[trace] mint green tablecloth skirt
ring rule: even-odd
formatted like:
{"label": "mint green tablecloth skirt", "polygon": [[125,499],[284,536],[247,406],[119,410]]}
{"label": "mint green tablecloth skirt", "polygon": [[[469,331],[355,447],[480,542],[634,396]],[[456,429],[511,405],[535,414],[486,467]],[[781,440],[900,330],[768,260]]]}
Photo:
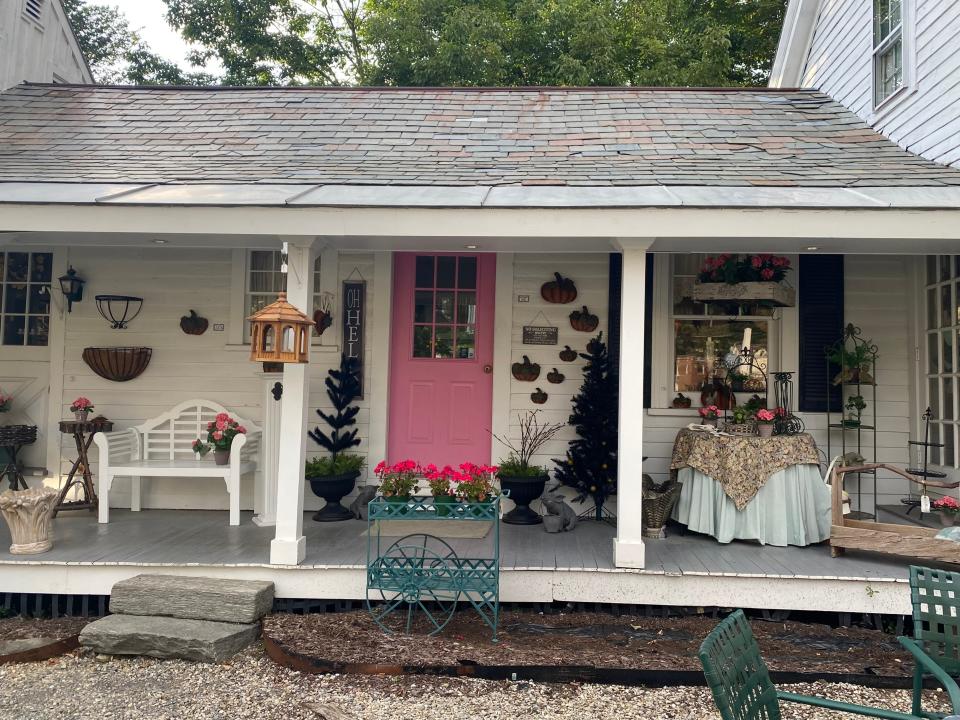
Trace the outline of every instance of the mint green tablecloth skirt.
{"label": "mint green tablecloth skirt", "polygon": [[710,535],[722,543],[728,543],[734,539],[757,540],[763,544],[782,546],[790,545],[803,546],[820,542],[829,538],[831,522],[831,498],[829,488],[822,480],[817,465],[794,465],[771,476],[743,511],[738,511],[734,503],[715,480],[689,467],[679,469],[678,477],[683,486],[680,497],[673,511],[673,518],[693,531]]}

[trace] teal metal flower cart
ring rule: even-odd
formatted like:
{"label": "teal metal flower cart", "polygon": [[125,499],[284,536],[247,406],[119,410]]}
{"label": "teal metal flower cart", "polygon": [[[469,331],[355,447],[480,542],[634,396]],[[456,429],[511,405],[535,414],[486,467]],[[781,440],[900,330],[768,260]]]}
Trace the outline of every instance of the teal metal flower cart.
{"label": "teal metal flower cart", "polygon": [[[438,634],[453,618],[458,602],[467,601],[491,630],[496,642],[499,613],[500,538],[499,534],[500,496],[486,502],[460,502],[435,504],[433,498],[417,496],[403,502],[378,496],[368,504],[366,606],[374,621],[386,632],[423,632],[430,635]],[[443,523],[488,522],[491,527],[486,537],[461,541],[470,546],[469,556],[460,557],[448,541],[434,534],[413,533],[391,542],[384,539],[383,524],[395,522],[437,521],[438,533]],[[474,551],[479,545],[485,546],[485,552]]]}

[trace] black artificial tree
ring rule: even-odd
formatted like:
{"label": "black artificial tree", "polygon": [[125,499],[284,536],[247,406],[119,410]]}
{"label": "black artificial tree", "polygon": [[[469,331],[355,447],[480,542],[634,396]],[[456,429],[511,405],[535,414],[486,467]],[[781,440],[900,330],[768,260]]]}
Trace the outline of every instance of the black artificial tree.
{"label": "black artificial tree", "polygon": [[617,470],[618,402],[618,381],[616,369],[609,356],[601,333],[587,344],[587,352],[579,355],[588,362],[584,369],[583,384],[573,400],[573,410],[568,422],[575,427],[578,436],[570,442],[565,459],[555,459],[557,479],[579,491],[578,502],[582,502],[586,497],[593,497],[597,520],[601,519],[603,506],[607,498],[616,492]]}
{"label": "black artificial tree", "polygon": [[355,425],[360,406],[350,404],[360,393],[360,382],[359,378],[360,366],[358,360],[342,354],[339,369],[329,369],[325,383],[328,397],[333,405],[334,412],[328,414],[318,408],[317,413],[331,429],[329,435],[318,426],[308,433],[309,437],[331,454],[331,463],[335,464],[337,457],[344,451],[361,443],[357,428],[347,429]]}

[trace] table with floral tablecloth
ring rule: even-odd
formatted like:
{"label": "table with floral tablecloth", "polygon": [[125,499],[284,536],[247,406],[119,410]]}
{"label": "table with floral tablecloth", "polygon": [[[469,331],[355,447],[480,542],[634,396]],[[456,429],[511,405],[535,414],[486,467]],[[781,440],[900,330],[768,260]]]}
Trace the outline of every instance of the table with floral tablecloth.
{"label": "table with floral tablecloth", "polygon": [[672,517],[695,531],[712,535],[723,543],[736,539],[750,539],[773,545],[805,545],[823,541],[830,535],[830,494],[820,475],[818,451],[814,439],[807,433],[766,438],[750,435],[731,435],[684,429],[676,437],[670,466],[684,486]]}

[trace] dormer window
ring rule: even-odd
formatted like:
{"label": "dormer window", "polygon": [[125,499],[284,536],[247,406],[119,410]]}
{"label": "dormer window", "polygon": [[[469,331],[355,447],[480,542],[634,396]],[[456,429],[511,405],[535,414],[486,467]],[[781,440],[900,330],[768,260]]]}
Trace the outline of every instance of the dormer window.
{"label": "dormer window", "polygon": [[874,106],[878,107],[904,85],[904,74],[903,61],[904,53],[903,30],[903,0],[874,0],[873,11],[873,46]]}

